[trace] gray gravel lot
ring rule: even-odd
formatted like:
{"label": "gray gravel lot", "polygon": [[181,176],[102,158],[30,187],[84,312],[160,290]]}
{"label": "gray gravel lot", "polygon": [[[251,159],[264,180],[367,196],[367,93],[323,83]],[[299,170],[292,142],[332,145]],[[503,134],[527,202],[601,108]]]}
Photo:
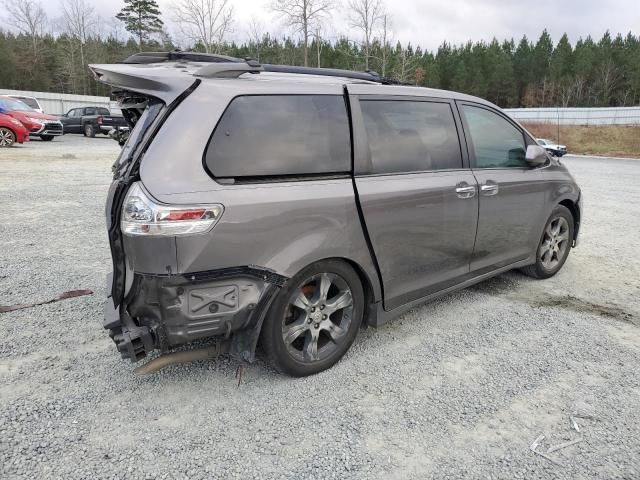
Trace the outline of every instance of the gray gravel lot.
{"label": "gray gravel lot", "polygon": [[[122,361],[101,325],[105,275],[110,267],[103,212],[111,165],[120,148],[110,139],[67,136],[47,144],[35,140],[22,147],[0,150],[0,304],[25,303],[54,297],[66,290],[88,288],[96,294],[0,315],[0,478],[327,478],[456,479],[461,478],[638,479],[640,474],[640,161],[574,158],[564,160],[584,189],[586,214],[579,248],[573,251],[561,273],[548,281],[535,281],[513,272],[416,309],[381,329],[363,330],[345,359],[334,368],[310,378],[294,379],[277,374],[261,360],[247,368],[239,389],[234,377],[237,364],[226,359],[168,368],[155,376],[137,378],[130,363]],[[538,450],[581,437],[583,442],[550,454],[561,466],[532,453],[528,447],[541,432],[547,435]],[[567,415],[576,410],[593,418],[577,419],[581,432],[571,431]]]}

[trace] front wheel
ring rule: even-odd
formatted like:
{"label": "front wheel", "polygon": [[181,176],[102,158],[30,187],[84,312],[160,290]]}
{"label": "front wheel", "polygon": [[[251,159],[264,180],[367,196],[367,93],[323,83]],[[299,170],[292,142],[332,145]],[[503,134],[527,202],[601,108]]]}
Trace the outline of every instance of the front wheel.
{"label": "front wheel", "polygon": [[545,279],[553,276],[562,268],[568,256],[572,246],[574,237],[574,220],[570,210],[561,205],[557,205],[553,210],[547,222],[536,252],[536,263],[528,266],[521,269],[525,274],[534,278]]}
{"label": "front wheel", "polygon": [[317,373],[333,366],[346,352],[354,341],[362,320],[364,308],[364,293],[359,277],[349,265],[339,261],[328,260],[316,263],[306,268],[290,280],[277,296],[265,320],[261,334],[261,344],[270,361],[278,370],[293,376],[304,376]]}
{"label": "front wheel", "polygon": [[0,127],[0,147],[9,147],[13,146],[16,140],[16,136],[13,131],[5,127]]}

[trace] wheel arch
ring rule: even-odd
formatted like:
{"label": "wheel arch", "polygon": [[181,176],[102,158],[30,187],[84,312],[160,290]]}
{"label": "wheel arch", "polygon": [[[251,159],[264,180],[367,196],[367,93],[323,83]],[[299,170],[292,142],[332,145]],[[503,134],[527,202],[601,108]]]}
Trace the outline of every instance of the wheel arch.
{"label": "wheel arch", "polygon": [[577,202],[574,202],[572,199],[566,198],[557,203],[567,208],[571,213],[573,218],[574,224],[574,238],[576,238],[578,234],[580,226],[581,216],[580,208]]}
{"label": "wheel arch", "polygon": [[3,126],[5,125],[1,126],[0,127],[10,131],[14,136],[15,138],[16,136],[16,142],[18,137],[18,136],[16,131],[10,127],[8,126]]}
{"label": "wheel arch", "polygon": [[377,297],[377,292],[379,292],[379,284],[377,291],[374,282],[378,278],[371,278],[371,276],[363,266],[359,262],[354,259],[343,256],[326,256],[328,257],[318,258],[298,268],[295,274],[290,275],[289,279],[295,277],[297,274],[310,266],[320,262],[329,261],[337,261],[348,265],[355,271],[359,278],[363,289],[365,310],[363,313],[362,326],[369,326],[371,315],[376,313]]}
{"label": "wheel arch", "polygon": [[365,270],[356,262],[354,260],[342,257],[337,257],[336,260],[344,261],[354,269],[360,279],[364,294],[364,306],[365,310],[363,313],[362,326],[369,326],[371,315],[377,311],[375,307],[376,303],[375,296],[375,291],[371,280]]}

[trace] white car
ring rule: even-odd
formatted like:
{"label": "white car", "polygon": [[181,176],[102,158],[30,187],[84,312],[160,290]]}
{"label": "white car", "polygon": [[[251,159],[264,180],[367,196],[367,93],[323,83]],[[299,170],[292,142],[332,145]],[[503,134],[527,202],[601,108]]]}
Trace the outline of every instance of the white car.
{"label": "white car", "polygon": [[542,146],[550,153],[555,156],[561,157],[567,153],[567,149],[565,145],[556,144],[551,141],[547,139],[536,139],[537,142]]}
{"label": "white car", "polygon": [[40,113],[44,113],[44,112],[41,106],[38,101],[35,97],[22,96],[18,95],[7,95],[12,98],[20,101],[24,103],[30,107],[34,110]]}

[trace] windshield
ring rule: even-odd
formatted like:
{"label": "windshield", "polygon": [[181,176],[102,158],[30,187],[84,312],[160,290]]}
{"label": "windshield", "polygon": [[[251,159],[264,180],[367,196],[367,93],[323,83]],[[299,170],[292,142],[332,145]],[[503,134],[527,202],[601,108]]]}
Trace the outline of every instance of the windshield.
{"label": "windshield", "polygon": [[24,103],[18,100],[11,99],[6,97],[0,97],[0,108],[1,108],[7,111],[20,111],[31,112],[36,111]]}
{"label": "windshield", "polygon": [[547,141],[543,139],[537,139],[537,142],[541,145],[546,145],[547,143]]}

